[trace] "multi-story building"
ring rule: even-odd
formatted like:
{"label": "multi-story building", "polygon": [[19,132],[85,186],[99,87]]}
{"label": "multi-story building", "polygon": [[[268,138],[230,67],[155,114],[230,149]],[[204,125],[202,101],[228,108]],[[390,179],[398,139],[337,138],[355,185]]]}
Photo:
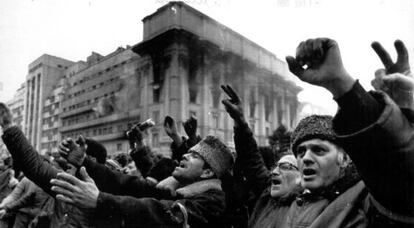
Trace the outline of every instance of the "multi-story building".
{"label": "multi-story building", "polygon": [[42,133],[43,109],[46,99],[50,94],[54,87],[64,75],[65,70],[71,65],[73,65],[73,62],[57,57],[44,54],[29,65],[28,74],[26,78],[25,117],[25,126],[23,130],[33,146],[38,151],[40,151],[41,143],[40,144]]}
{"label": "multi-story building", "polygon": [[12,100],[8,101],[7,104],[11,112],[13,119],[13,125],[15,125],[23,129],[24,124],[25,126],[24,119],[24,114],[25,116],[24,107],[24,100],[26,91],[25,84],[22,84],[18,90],[16,92]]}
{"label": "multi-story building", "polygon": [[[14,96],[10,101],[6,102],[6,104],[8,107],[12,115],[12,121],[13,125],[15,125],[23,129],[24,123],[24,108],[25,88],[25,84],[22,84],[18,90],[16,92]],[[5,145],[1,139],[0,137],[0,160],[2,160],[10,155]]]}
{"label": "multi-story building", "polygon": [[[143,41],[131,47],[119,48],[105,56],[93,52],[85,61],[73,62],[59,58],[44,55],[30,65],[27,83],[26,112],[26,133],[39,148],[40,140],[35,133],[41,134],[42,151],[53,149],[60,138],[72,137],[76,138],[79,134],[96,139],[105,145],[109,153],[126,152],[129,147],[124,133],[132,124],[151,117],[157,124],[148,131],[147,140],[154,150],[168,155],[170,141],[163,129],[163,119],[167,114],[176,119],[179,132],[185,134],[180,124],[192,115],[198,118],[198,132],[203,137],[209,134],[215,134],[231,146],[233,130],[232,122],[220,101],[226,97],[219,87],[223,84],[229,84],[238,92],[244,102],[245,115],[260,145],[266,144],[268,135],[281,124],[292,128],[296,122],[298,105],[297,94],[301,89],[288,79],[291,76],[286,64],[270,52],[239,34],[182,2],[171,2],[143,19],[144,27]],[[43,83],[46,77],[52,77],[46,87]]]}
{"label": "multi-story building", "polygon": [[59,132],[60,120],[59,116],[61,113],[60,105],[63,98],[66,84],[66,75],[58,81],[58,82],[52,89],[52,90],[45,100],[42,113],[42,125],[41,129],[42,133],[41,140],[40,138],[41,148],[40,153],[44,155],[47,151],[51,153],[57,152],[57,148],[58,144],[61,139]]}
{"label": "multi-story building", "polygon": [[136,110],[139,104],[139,98],[135,97],[137,93],[136,70],[139,65],[140,58],[128,48],[120,48],[106,56],[102,56],[97,53],[93,53],[88,59],[74,74],[70,74],[67,80],[68,85],[62,102],[61,124],[60,132],[63,138],[70,137],[75,138],[80,134],[86,137],[91,137],[103,143],[109,152],[124,152],[128,150],[126,141],[124,137],[125,132],[130,124],[141,120],[139,114]]}

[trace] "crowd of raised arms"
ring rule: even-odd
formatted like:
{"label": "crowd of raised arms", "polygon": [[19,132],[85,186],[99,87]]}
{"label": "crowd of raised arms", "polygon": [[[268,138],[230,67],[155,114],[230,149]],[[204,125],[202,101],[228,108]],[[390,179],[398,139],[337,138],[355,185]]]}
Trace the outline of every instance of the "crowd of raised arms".
{"label": "crowd of raised arms", "polygon": [[2,129],[2,138],[12,158],[5,161],[0,174],[0,227],[189,227],[193,228],[248,227],[262,228],[285,227],[414,227],[414,79],[411,74],[407,49],[401,40],[394,41],[397,58],[395,62],[379,42],[372,42],[372,47],[385,67],[373,72],[372,86],[376,90],[367,92],[345,69],[337,42],[327,38],[315,38],[301,42],[296,49],[296,56],[285,57],[290,71],[302,81],[327,89],[339,107],[335,116],[321,115],[311,115],[300,120],[291,132],[282,125],[275,132],[270,151],[258,146],[244,115],[243,102],[230,82],[220,87],[227,98],[221,102],[234,124],[234,151],[230,150],[217,136],[211,134],[202,139],[197,133],[197,118],[191,117],[182,124],[187,137],[181,136],[177,129],[177,120],[167,115],[164,120],[165,133],[171,138],[171,158],[155,153],[145,143],[145,129],[152,125],[148,121],[131,126],[128,132],[130,152],[108,158],[105,146],[90,138],[79,137],[62,139],[58,147],[59,153],[51,158],[39,155],[19,128],[12,125],[12,116],[6,105],[0,102],[0,125]]}

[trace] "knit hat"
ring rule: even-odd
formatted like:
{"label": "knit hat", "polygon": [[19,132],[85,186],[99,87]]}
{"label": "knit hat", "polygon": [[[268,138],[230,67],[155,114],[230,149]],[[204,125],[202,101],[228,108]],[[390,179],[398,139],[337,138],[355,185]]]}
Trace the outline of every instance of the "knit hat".
{"label": "knit hat", "polygon": [[291,138],[292,142],[292,150],[296,157],[297,154],[297,148],[299,144],[307,140],[314,139],[316,138],[333,142],[333,143],[337,143],[337,138],[333,130],[332,123],[332,116],[326,115],[311,115],[301,120],[297,126],[292,134]]}
{"label": "knit hat", "polygon": [[107,152],[104,146],[98,142],[90,138],[86,138],[85,141],[87,145],[86,154],[95,158],[96,158],[96,161],[101,164],[105,164],[107,155]]}
{"label": "knit hat", "polygon": [[209,135],[194,146],[190,150],[198,153],[211,168],[217,177],[221,178],[225,173],[230,171],[233,165],[233,157],[231,152],[229,148],[222,142],[218,138],[214,136]]}

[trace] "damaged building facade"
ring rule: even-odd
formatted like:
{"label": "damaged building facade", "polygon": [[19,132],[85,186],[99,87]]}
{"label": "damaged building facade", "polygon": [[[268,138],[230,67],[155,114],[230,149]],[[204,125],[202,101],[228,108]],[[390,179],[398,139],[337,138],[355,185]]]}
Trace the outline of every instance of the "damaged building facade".
{"label": "damaged building facade", "polygon": [[58,109],[59,115],[59,138],[76,137],[80,134],[98,140],[106,146],[109,153],[128,152],[128,143],[125,137],[125,131],[134,123],[152,118],[156,125],[147,131],[148,135],[146,139],[154,151],[168,155],[171,141],[163,130],[163,120],[166,115],[172,116],[177,122],[179,132],[184,135],[182,123],[192,115],[198,118],[198,133],[203,137],[209,134],[216,135],[231,146],[233,141],[233,122],[225,111],[221,101],[227,96],[220,90],[220,85],[225,84],[231,85],[241,97],[244,102],[245,116],[260,146],[266,144],[268,135],[281,124],[291,128],[296,125],[298,106],[297,94],[302,89],[288,79],[293,78],[288,69],[286,64],[270,52],[211,18],[182,2],[170,2],[143,19],[144,26],[143,41],[131,47],[121,48],[105,56],[95,53],[88,57],[87,61],[79,61],[65,67],[60,81],[59,92],[49,92],[49,94],[60,94]]}
{"label": "damaged building facade", "polygon": [[[231,85],[241,97],[244,102],[245,115],[260,145],[266,145],[268,135],[282,123],[290,128],[295,125],[298,107],[297,94],[301,89],[287,78],[292,77],[285,62],[281,61],[273,54],[253,42],[198,11],[181,2],[171,2],[152,14],[144,18],[144,37],[142,42],[133,46],[132,50],[141,56],[148,71],[142,71],[138,77],[145,82],[146,88],[141,88],[142,96],[146,102],[143,106],[144,116],[160,116],[171,115],[180,122],[178,126],[193,114],[197,117],[199,126],[198,131],[203,137],[209,134],[217,135],[225,142],[231,144],[233,140],[233,123],[221,104],[221,100],[227,97],[220,89],[220,85],[227,84]],[[169,140],[163,131],[161,123],[152,130],[153,139],[160,136],[159,143],[162,151],[168,151]]]}

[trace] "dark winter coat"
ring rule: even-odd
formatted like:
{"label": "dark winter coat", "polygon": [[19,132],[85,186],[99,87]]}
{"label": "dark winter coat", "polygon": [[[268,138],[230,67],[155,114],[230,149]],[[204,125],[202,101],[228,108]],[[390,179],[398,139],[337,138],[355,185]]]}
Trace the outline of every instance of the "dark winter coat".
{"label": "dark winter coat", "polygon": [[[363,181],[359,181],[351,176],[347,176],[340,180],[331,188],[321,194],[301,194],[288,205],[275,202],[264,193],[255,208],[259,213],[254,212],[252,218],[257,220],[251,223],[251,227],[410,227],[414,227],[414,168],[414,133],[413,124],[394,102],[386,95],[382,93],[371,95],[364,91],[358,83],[338,102],[341,108],[334,120],[334,127],[339,136],[341,143],[354,162]],[[257,168],[263,161],[255,155],[242,161],[248,164],[245,174],[248,179],[260,178],[265,180],[264,175],[257,172]],[[249,151],[257,150],[251,140],[241,137],[237,138],[237,128],[235,134],[235,140],[236,150],[243,148],[241,158]],[[260,188],[256,187],[256,193],[260,192]],[[262,189],[267,183],[263,181]]]}
{"label": "dark winter coat", "polygon": [[94,180],[100,190],[97,206],[95,214],[100,221],[110,218],[123,221],[126,227],[182,227],[182,224],[177,215],[182,212],[176,210],[178,204],[183,205],[188,216],[188,222],[191,227],[223,227],[222,223],[225,207],[225,196],[220,185],[214,184],[203,185],[199,182],[194,183],[190,186],[186,186],[191,194],[184,196],[180,195],[176,197],[172,197],[164,191],[160,191],[150,184],[144,179],[115,172],[86,158],[84,164],[89,174]]}
{"label": "dark winter coat", "polygon": [[[32,181],[50,195],[54,197],[55,193],[51,189],[50,179],[57,177],[57,173],[61,172],[43,159],[33,148],[25,137],[21,130],[17,127],[10,127],[4,131],[2,138],[14,160],[22,169],[26,177]],[[79,209],[71,205],[66,204],[59,201],[55,201],[54,210],[55,212],[51,219],[51,227],[91,227],[90,219],[94,219],[87,212]]]}

